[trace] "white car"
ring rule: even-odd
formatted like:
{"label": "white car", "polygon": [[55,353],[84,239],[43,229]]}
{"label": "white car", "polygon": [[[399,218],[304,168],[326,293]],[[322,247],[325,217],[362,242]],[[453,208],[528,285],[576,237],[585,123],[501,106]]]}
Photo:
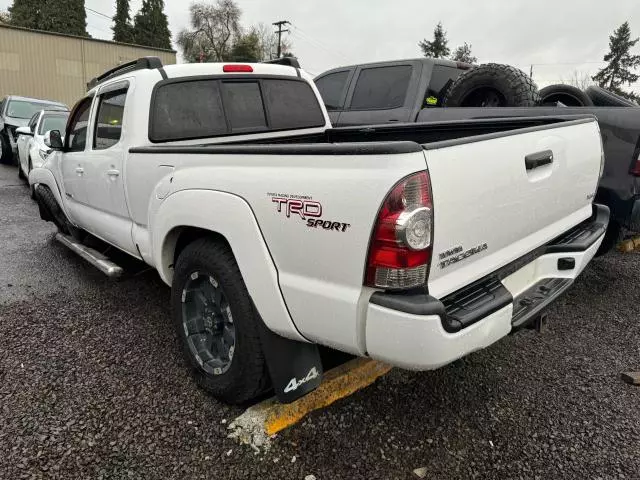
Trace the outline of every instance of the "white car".
{"label": "white car", "polygon": [[84,242],[89,234],[153,267],[170,287],[175,326],[198,384],[222,400],[244,403],[272,385],[281,401],[291,401],[317,387],[323,376],[318,344],[414,370],[433,370],[483,348],[540,318],[541,311],[566,290],[594,256],[603,239],[609,216],[608,208],[593,203],[604,159],[598,124],[594,116],[555,117],[542,123],[536,118],[485,119],[432,123],[333,128],[311,76],[293,66],[257,64],[192,64],[163,66],[158,59],[144,58],[103,74],[73,109],[66,131],[49,131],[45,140],[56,152],[31,173],[42,218],[59,226],[58,240],[110,276],[122,270]]}
{"label": "white car", "polygon": [[18,136],[17,142],[18,168],[18,174],[20,178],[26,179],[32,169],[41,167],[51,153],[51,149],[45,145],[44,140],[45,132],[53,130],[65,131],[66,124],[70,112],[51,110],[41,110],[30,119],[28,126],[17,128],[16,133]]}

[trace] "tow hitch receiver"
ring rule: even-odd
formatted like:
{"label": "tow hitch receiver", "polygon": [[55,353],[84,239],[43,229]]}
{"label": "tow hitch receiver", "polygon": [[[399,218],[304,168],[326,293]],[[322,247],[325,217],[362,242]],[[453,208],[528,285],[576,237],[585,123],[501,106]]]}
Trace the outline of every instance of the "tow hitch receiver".
{"label": "tow hitch receiver", "polygon": [[530,325],[529,329],[534,329],[538,334],[544,333],[547,329],[547,323],[548,317],[547,313],[543,313],[538,316],[535,319]]}

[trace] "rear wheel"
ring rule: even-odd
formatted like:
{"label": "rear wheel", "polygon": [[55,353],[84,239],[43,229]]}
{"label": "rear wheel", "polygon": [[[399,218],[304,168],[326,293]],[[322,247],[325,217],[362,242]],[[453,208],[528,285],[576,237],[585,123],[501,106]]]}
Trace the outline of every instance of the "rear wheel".
{"label": "rear wheel", "polygon": [[24,173],[22,169],[22,166],[19,155],[18,153],[18,175],[19,179],[24,180],[28,179],[27,178]]}
{"label": "rear wheel", "polygon": [[267,389],[270,383],[258,331],[260,319],[250,298],[232,252],[226,244],[209,239],[199,239],[187,246],[180,254],[176,263],[172,287],[172,304],[175,327],[183,345],[183,350],[198,385],[216,397],[228,403],[240,404],[257,397]]}

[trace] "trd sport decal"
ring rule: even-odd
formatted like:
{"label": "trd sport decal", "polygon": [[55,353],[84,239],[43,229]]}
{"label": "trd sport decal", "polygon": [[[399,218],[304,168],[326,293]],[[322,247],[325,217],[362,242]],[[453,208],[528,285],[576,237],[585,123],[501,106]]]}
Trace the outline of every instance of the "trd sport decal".
{"label": "trd sport decal", "polygon": [[323,208],[320,202],[313,200],[311,196],[298,195],[267,193],[276,207],[278,213],[282,213],[288,218],[299,218],[306,223],[308,228],[323,229],[329,231],[346,232],[351,225],[343,222],[328,220],[323,219]]}

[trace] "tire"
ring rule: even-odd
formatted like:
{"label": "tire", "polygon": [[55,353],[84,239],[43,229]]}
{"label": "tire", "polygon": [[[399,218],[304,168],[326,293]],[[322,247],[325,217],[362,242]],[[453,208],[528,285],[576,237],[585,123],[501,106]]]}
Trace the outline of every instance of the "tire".
{"label": "tire", "polygon": [[22,169],[21,160],[20,162],[19,154],[18,156],[18,175],[19,179],[24,180],[22,181],[27,180],[27,178],[24,173]]}
{"label": "tire", "polygon": [[590,86],[585,91],[592,101],[595,106],[610,107],[638,107],[637,104],[627,99],[598,86]]}
{"label": "tire", "polygon": [[450,87],[443,101],[443,107],[530,107],[538,105],[539,99],[537,87],[530,77],[517,68],[506,65],[496,64],[485,64],[473,68],[459,76]]}
{"label": "tire", "polygon": [[[176,263],[172,287],[172,302],[174,323],[182,344],[184,354],[197,384],[218,399],[231,404],[242,404],[261,395],[269,388],[270,382],[259,336],[260,318],[251,300],[232,252],[226,244],[203,238],[188,245],[180,254]],[[224,365],[215,356],[214,349],[201,346],[215,343],[214,336],[225,337],[229,326],[233,326],[233,350],[229,346],[227,355],[222,355]],[[200,315],[196,299],[201,289],[217,292],[207,298],[212,299],[207,313]],[[224,333],[206,333],[202,330],[217,322],[222,322]],[[196,326],[188,335],[184,321],[189,318]],[[225,350],[218,344],[215,353]],[[224,346],[229,342],[222,340]],[[196,354],[196,343],[199,349]]]}
{"label": "tire", "polygon": [[622,229],[618,223],[614,220],[610,220],[609,224],[602,243],[596,253],[595,257],[600,257],[606,254],[615,249],[618,244],[622,241],[623,235]]}
{"label": "tire", "polygon": [[34,185],[29,184],[28,177],[32,169],[33,169],[32,164],[31,158],[29,158],[28,161],[28,169],[26,177],[26,179],[30,189],[30,195],[32,200],[36,200]]}
{"label": "tire", "polygon": [[45,185],[39,185],[38,187],[37,200],[40,206],[44,208],[48,214],[48,216],[62,234],[73,236],[72,237],[77,241],[82,243],[87,239],[87,232],[73,225],[66,216],[64,212],[58,204],[51,190]]}
{"label": "tire", "polygon": [[51,190],[46,185],[39,185],[37,196],[39,202],[48,214],[48,216],[61,233],[69,235],[70,233],[69,226],[70,224],[64,213],[58,204]]}
{"label": "tire", "polygon": [[13,164],[13,153],[11,149],[10,143],[5,133],[0,132],[0,164],[5,164],[9,165]]}
{"label": "tire", "polygon": [[559,102],[569,107],[593,106],[593,102],[589,96],[583,91],[578,88],[571,85],[555,84],[557,85],[551,85],[541,89],[539,93],[541,105]]}

